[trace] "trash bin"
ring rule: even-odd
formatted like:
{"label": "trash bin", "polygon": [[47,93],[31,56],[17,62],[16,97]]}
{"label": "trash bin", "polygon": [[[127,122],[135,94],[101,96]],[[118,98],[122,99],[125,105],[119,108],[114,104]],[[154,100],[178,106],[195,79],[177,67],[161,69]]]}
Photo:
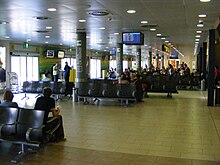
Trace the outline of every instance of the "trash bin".
{"label": "trash bin", "polygon": [[205,79],[201,80],[201,90],[204,91],[205,91],[205,80],[203,80]]}
{"label": "trash bin", "polygon": [[77,88],[73,88],[73,98],[74,102],[78,102],[78,93]]}
{"label": "trash bin", "polygon": [[220,105],[220,86],[216,86],[215,93],[215,105]]}

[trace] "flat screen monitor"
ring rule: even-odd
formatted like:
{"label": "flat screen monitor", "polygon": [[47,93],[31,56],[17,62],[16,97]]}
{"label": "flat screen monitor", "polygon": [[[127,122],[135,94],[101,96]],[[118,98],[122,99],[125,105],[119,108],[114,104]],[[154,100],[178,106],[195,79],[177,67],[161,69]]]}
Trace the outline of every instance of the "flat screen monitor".
{"label": "flat screen monitor", "polygon": [[58,58],[64,58],[65,56],[65,52],[61,50],[59,50],[58,53]]}
{"label": "flat screen monitor", "polygon": [[170,59],[178,59],[178,54],[171,54]]}
{"label": "flat screen monitor", "polygon": [[55,51],[53,50],[47,50],[46,53],[46,57],[49,58],[54,58]]}
{"label": "flat screen monitor", "polygon": [[140,32],[123,32],[122,35],[122,43],[128,45],[143,45],[144,43],[144,34]]}

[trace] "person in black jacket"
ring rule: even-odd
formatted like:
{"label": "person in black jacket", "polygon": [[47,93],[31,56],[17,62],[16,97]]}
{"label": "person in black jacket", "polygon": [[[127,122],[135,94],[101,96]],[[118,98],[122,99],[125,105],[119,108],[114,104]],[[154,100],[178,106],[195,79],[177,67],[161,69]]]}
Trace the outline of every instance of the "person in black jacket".
{"label": "person in black jacket", "polygon": [[[62,117],[63,116],[59,115],[60,109],[57,107],[55,107],[55,100],[51,97],[52,93],[52,92],[51,88],[47,87],[46,86],[43,90],[43,96],[39,97],[36,101],[34,109],[39,110],[43,110],[45,111],[44,122],[45,127],[44,131],[46,140],[49,141],[53,141],[57,142],[63,140],[65,140],[64,135],[64,131],[63,126]],[[50,111],[53,115],[53,117],[49,117],[49,115]]]}

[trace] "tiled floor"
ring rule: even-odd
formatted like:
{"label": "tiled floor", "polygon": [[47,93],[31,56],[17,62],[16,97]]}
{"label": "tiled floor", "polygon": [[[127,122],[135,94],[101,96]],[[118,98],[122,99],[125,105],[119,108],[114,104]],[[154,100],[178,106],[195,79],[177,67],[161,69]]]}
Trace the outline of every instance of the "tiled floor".
{"label": "tiled floor", "polygon": [[[215,106],[211,107],[207,107],[207,92],[195,91],[179,91],[179,94],[175,94],[172,99],[167,99],[165,94],[149,94],[150,97],[145,99],[143,103],[133,104],[126,106],[115,100],[101,101],[100,105],[94,104],[85,105],[68,100],[57,102],[62,108],[62,113],[67,141],[48,145],[38,150],[37,154],[32,155],[25,157],[20,164],[37,165],[37,164],[58,165],[220,165],[220,107]],[[18,149],[16,145],[10,145],[6,143],[0,143],[0,164],[4,165],[11,164],[10,160]],[[20,100],[24,94],[15,95],[15,99],[21,107],[33,107],[35,99],[33,95],[29,95],[30,99],[26,100]]]}

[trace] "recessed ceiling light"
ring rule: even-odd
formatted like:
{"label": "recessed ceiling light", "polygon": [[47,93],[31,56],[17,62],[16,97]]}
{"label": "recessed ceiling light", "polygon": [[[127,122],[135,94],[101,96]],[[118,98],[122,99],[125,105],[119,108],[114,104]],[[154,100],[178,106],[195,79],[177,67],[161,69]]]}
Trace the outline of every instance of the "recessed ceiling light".
{"label": "recessed ceiling light", "polygon": [[197,24],[197,27],[204,27],[204,25],[200,23],[201,24]]}
{"label": "recessed ceiling light", "polygon": [[82,19],[78,21],[82,23],[86,22],[86,20]]}
{"label": "recessed ceiling light", "polygon": [[63,45],[63,43],[60,43],[60,45]]}
{"label": "recessed ceiling light", "polygon": [[51,12],[57,11],[56,10],[56,8],[48,8],[47,10]]}
{"label": "recessed ceiling light", "polygon": [[199,14],[198,17],[200,18],[204,18],[208,15],[204,14]]}
{"label": "recessed ceiling light", "polygon": [[49,41],[44,42],[47,44],[48,42]]}
{"label": "recessed ceiling light", "polygon": [[145,24],[149,22],[145,20],[146,21],[141,21],[141,24]]}
{"label": "recessed ceiling light", "polygon": [[1,21],[0,19],[0,24],[3,24],[4,25],[9,23],[5,21]]}
{"label": "recessed ceiling light", "polygon": [[127,10],[127,13],[132,14],[136,13],[136,11],[134,10]]}
{"label": "recessed ceiling light", "polygon": [[156,29],[155,28],[151,28],[150,31],[156,31]]}
{"label": "recessed ceiling light", "polygon": [[200,2],[210,2],[212,0],[200,0]]}
{"label": "recessed ceiling light", "polygon": [[197,30],[196,33],[201,34],[202,32],[203,31]]}
{"label": "recessed ceiling light", "polygon": [[46,29],[52,29],[52,27],[48,26],[47,25]]}

